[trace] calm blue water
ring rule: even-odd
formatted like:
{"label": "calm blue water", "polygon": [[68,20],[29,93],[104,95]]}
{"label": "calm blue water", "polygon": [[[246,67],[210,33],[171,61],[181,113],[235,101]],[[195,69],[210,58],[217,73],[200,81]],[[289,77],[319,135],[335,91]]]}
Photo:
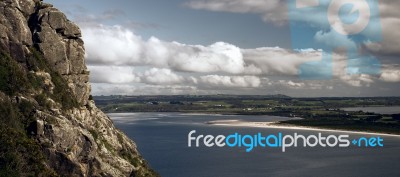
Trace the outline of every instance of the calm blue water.
{"label": "calm blue water", "polygon": [[[139,151],[155,170],[165,177],[250,177],[283,176],[287,177],[298,176],[322,176],[326,177],[351,176],[391,176],[396,177],[400,176],[400,137],[384,137],[384,148],[360,148],[353,146],[346,148],[290,148],[283,154],[280,149],[266,148],[268,149],[258,148],[249,153],[245,153],[245,149],[233,148],[203,148],[187,148],[187,135],[192,130],[197,130],[197,133],[216,135],[222,134],[227,135],[237,132],[245,134],[254,134],[259,132],[264,134],[277,133],[292,134],[296,132],[306,135],[319,133],[314,131],[298,130],[288,130],[257,128],[216,126],[205,124],[206,121],[229,119],[238,119],[252,121],[268,121],[281,120],[286,118],[266,116],[232,116],[210,115],[192,115],[177,113],[123,113],[119,114],[109,114],[117,127],[123,131],[137,143]],[[336,134],[334,133],[323,133],[323,135]],[[356,137],[361,135],[352,135],[349,137]]]}

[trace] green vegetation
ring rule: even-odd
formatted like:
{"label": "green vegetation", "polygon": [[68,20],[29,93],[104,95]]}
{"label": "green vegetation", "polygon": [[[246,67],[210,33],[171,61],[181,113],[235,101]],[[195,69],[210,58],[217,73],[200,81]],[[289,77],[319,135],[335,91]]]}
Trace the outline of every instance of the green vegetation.
{"label": "green vegetation", "polygon": [[[0,131],[0,177],[25,176],[57,176],[54,171],[45,166],[45,159],[42,150],[43,147],[31,137],[35,130],[35,121],[34,113],[36,109],[49,109],[51,106],[47,98],[51,98],[55,101],[61,103],[65,110],[79,106],[75,98],[71,97],[72,93],[64,79],[56,72],[51,69],[48,64],[38,52],[32,49],[33,55],[27,59],[26,68],[8,55],[0,51]],[[44,79],[28,71],[44,71],[50,73],[53,82],[55,86],[52,94],[44,88]],[[28,99],[22,99],[22,95],[28,96]],[[15,98],[16,100],[12,102],[9,98]],[[32,100],[35,99],[37,103]]]}
{"label": "green vegetation", "polygon": [[348,107],[385,106],[396,106],[400,105],[400,97],[356,98],[292,98],[284,96],[250,96],[228,95],[194,96],[187,96],[122,96],[94,97],[98,106],[105,112],[176,112],[199,113],[231,114],[244,115],[267,115],[291,117],[300,117],[304,119],[280,122],[285,124],[321,127],[337,129],[367,131],[400,134],[400,115],[388,115],[358,111],[345,111],[341,108]]}
{"label": "green vegetation", "polygon": [[55,173],[44,165],[45,159],[40,145],[28,136],[28,127],[33,121],[32,117],[28,116],[32,107],[29,103],[23,102],[19,105],[13,104],[9,99],[2,99],[0,102],[1,107],[0,108],[0,159],[0,177],[37,176],[56,176]]}
{"label": "green vegetation", "polygon": [[50,108],[50,105],[48,100],[46,99],[48,98],[46,94],[42,93],[40,94],[35,96],[35,100],[37,101],[39,105],[45,108]]}
{"label": "green vegetation", "polygon": [[[33,113],[37,106],[28,100],[18,98],[16,103],[11,102],[9,97],[18,95],[31,93],[32,90],[39,88],[40,84],[40,79],[27,73],[26,69],[16,61],[6,54],[0,52],[0,125],[0,176],[57,176],[52,170],[47,168],[44,164],[45,160],[44,155],[41,150],[40,144],[33,140],[30,136],[32,126],[35,122],[35,118],[33,117]],[[42,95],[41,99],[44,99]]]}
{"label": "green vegetation", "polygon": [[110,154],[116,155],[115,152],[115,150],[112,145],[108,143],[105,139],[101,139],[101,144],[110,152],[112,153]]}
{"label": "green vegetation", "polygon": [[55,101],[62,104],[63,108],[66,109],[70,109],[74,108],[79,107],[79,104],[77,100],[71,95],[73,95],[71,90],[68,86],[66,81],[57,73],[56,72],[52,72],[51,77],[52,75],[52,82],[54,83],[55,87],[56,88],[52,91],[55,92],[49,96]]}
{"label": "green vegetation", "polygon": [[114,155],[115,155],[115,150],[112,146],[112,145],[108,143],[105,139],[100,136],[99,135],[98,131],[94,129],[89,129],[89,131],[93,137],[96,142],[98,146],[103,146]]}
{"label": "green vegetation", "polygon": [[93,137],[95,141],[97,141],[99,137],[99,136],[96,130],[90,129],[89,131]]}
{"label": "green vegetation", "polygon": [[0,91],[1,91],[10,96],[12,96],[16,94],[17,93],[27,91],[30,87],[30,85],[27,77],[25,73],[21,67],[16,61],[12,59],[7,55],[1,52],[0,53]]}

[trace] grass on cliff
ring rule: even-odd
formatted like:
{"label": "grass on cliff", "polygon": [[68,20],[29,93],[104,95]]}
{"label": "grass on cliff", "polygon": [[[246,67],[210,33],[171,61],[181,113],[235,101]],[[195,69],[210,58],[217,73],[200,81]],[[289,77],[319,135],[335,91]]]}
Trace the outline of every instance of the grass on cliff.
{"label": "grass on cliff", "polygon": [[32,103],[26,100],[20,100],[18,104],[13,102],[8,98],[20,93],[27,93],[30,89],[34,89],[33,87],[35,80],[28,77],[26,70],[21,65],[6,54],[0,52],[0,177],[39,176],[56,176],[55,173],[44,165],[45,159],[40,146],[36,141],[29,137],[28,132],[30,126],[34,121],[32,111],[36,108]]}
{"label": "grass on cliff", "polygon": [[35,141],[28,136],[28,127],[32,121],[29,109],[33,107],[27,102],[23,102],[19,105],[12,103],[4,94],[0,98],[0,146],[0,177],[38,176],[56,176],[53,170],[47,168],[44,164],[45,160],[44,156],[41,150],[41,146]]}
{"label": "grass on cliff", "polygon": [[10,96],[19,93],[27,91],[30,87],[28,83],[29,83],[27,76],[24,71],[18,63],[7,55],[3,53],[0,52],[0,91],[2,91],[6,94]]}
{"label": "grass on cliff", "polygon": [[21,95],[28,96],[38,90],[43,86],[43,80],[35,75],[28,72],[28,68],[26,68],[8,55],[0,51],[0,177],[39,176],[57,176],[54,171],[45,166],[46,159],[40,144],[30,137],[30,132],[35,121],[33,114],[35,109],[49,108],[44,100],[49,97],[62,104],[64,109],[69,109],[77,106],[77,101],[71,96],[71,92],[63,78],[49,68],[46,62],[38,55],[33,55],[30,59],[29,66],[48,71],[52,76],[52,81],[55,85],[54,94],[44,92],[34,97],[41,107],[37,107],[36,103],[26,100],[11,101],[14,96]]}

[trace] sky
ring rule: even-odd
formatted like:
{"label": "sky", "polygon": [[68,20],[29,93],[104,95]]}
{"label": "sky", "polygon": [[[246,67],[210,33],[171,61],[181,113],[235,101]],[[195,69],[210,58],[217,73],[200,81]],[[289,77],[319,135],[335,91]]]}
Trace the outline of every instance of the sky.
{"label": "sky", "polygon": [[352,1],[338,0],[334,3],[329,0],[170,0],[113,0],[80,1],[44,0],[64,12],[70,20],[78,24],[81,28],[86,50],[86,63],[91,73],[92,95],[132,95],[227,94],[261,95],[284,94],[295,97],[400,96],[400,39],[400,11],[400,2],[393,0],[378,1],[374,0],[360,0]]}

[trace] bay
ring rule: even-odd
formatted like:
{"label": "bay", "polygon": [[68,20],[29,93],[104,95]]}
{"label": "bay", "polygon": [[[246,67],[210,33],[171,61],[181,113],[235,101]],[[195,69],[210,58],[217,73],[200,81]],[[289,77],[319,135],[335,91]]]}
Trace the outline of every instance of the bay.
{"label": "bay", "polygon": [[[361,148],[353,146],[346,148],[327,148],[317,147],[313,148],[307,147],[290,148],[283,152],[277,148],[256,148],[250,152],[246,152],[244,148],[194,147],[188,147],[188,133],[192,130],[196,130],[197,134],[226,135],[234,133],[249,134],[261,133],[266,134],[292,134],[297,133],[305,135],[314,135],[320,132],[305,130],[293,130],[246,127],[234,127],[210,125],[205,122],[220,120],[237,120],[258,122],[274,121],[288,119],[283,117],[263,116],[238,116],[168,113],[114,113],[109,115],[117,127],[124,132],[137,143],[139,151],[152,167],[164,177],[240,177],[244,176],[249,177],[276,176],[288,177],[297,176],[330,176],[334,177],[341,176],[400,176],[400,137],[384,136],[384,147],[376,148]],[[322,135],[328,135],[332,134],[339,135],[344,133],[326,132]],[[359,137],[363,135],[354,134],[350,137]],[[369,137],[374,135],[364,135]]]}

